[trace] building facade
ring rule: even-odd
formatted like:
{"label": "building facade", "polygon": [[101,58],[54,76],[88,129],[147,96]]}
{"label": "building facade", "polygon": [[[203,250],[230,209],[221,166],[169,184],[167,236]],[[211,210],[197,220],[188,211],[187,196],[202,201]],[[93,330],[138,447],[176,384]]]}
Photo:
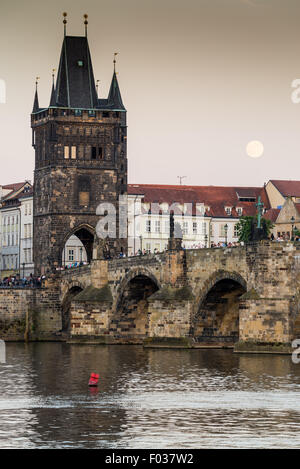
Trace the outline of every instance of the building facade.
{"label": "building facade", "polygon": [[1,218],[0,224],[1,228],[0,238],[1,240],[1,259],[0,266],[2,279],[11,275],[27,276],[33,273],[32,252],[32,246],[33,242],[32,233],[33,219],[32,221],[33,191],[30,182],[26,182],[2,187],[6,188],[2,194],[0,214]]}

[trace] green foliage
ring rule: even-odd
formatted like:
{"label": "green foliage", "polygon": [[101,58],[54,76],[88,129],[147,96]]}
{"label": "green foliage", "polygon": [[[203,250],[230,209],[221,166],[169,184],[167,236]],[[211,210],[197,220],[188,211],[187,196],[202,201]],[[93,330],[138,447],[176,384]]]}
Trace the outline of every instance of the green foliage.
{"label": "green foliage", "polygon": [[294,237],[300,237],[300,231],[298,229],[294,229],[293,234]]}
{"label": "green foliage", "polygon": [[239,219],[239,221],[236,226],[238,237],[239,242],[243,241],[246,242],[250,240],[251,234],[251,224],[254,217],[250,216],[244,216]]}
{"label": "green foliage", "polygon": [[[257,226],[258,219],[257,215],[255,216],[244,216],[240,218],[236,228],[237,230],[239,241],[247,242],[251,241],[252,229],[252,223],[254,228],[258,227]],[[266,233],[269,237],[272,227],[273,229],[273,225],[271,221],[263,218],[261,218],[261,226],[264,230]]]}

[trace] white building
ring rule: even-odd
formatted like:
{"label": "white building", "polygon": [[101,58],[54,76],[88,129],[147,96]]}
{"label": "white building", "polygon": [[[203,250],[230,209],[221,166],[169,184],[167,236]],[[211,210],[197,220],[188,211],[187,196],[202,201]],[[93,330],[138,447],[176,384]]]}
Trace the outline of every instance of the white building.
{"label": "white building", "polygon": [[[32,187],[29,181],[3,186],[2,185],[1,192],[2,195],[0,213],[1,218],[0,222],[1,230],[0,236],[1,252],[0,262],[1,274],[1,279],[11,275],[28,275],[33,272],[33,267],[31,255],[32,251],[32,208],[33,198]],[[25,206],[27,207],[30,205],[31,216],[25,216]],[[29,257],[26,256],[27,261],[25,261],[25,252],[29,252]],[[25,229],[24,225],[26,225],[26,242],[24,238]]]}
{"label": "white building", "polygon": [[210,247],[218,245],[232,244],[238,242],[238,235],[236,227],[240,217],[244,215],[256,215],[256,205],[259,195],[268,209],[269,203],[265,188],[249,187],[226,187],[220,186],[148,185],[130,184],[128,188],[128,252],[130,256],[138,254],[139,250],[151,252],[160,252],[166,249],[168,243],[171,209],[174,213],[174,222],[180,225],[182,233],[182,246],[187,249]]}
{"label": "white building", "polygon": [[62,265],[65,266],[70,266],[75,263],[87,262],[87,256],[86,251],[82,243],[77,236],[73,235],[72,235],[67,241],[64,249],[62,255]]}
{"label": "white building", "polygon": [[34,274],[33,253],[33,191],[31,187],[28,191],[25,189],[24,193],[19,198],[21,205],[20,209],[21,213],[20,242],[20,273],[22,277],[28,277],[31,273]]}

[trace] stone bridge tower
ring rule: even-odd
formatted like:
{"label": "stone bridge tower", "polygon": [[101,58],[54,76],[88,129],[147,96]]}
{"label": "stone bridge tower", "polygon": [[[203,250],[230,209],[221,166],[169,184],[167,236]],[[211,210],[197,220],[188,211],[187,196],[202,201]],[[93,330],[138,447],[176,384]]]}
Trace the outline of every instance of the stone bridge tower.
{"label": "stone bridge tower", "polygon": [[120,195],[127,195],[127,139],[126,112],[122,100],[115,70],[115,59],[112,81],[107,99],[98,99],[87,35],[81,37],[69,36],[65,33],[61,53],[56,85],[53,81],[50,103],[48,108],[40,108],[37,89],[35,95],[33,110],[31,115],[32,143],[35,151],[34,202],[34,246],[33,251],[36,274],[51,271],[63,263],[62,255],[65,243],[73,233],[80,239],[86,250],[88,261],[91,257],[96,225],[100,218],[96,213],[97,206],[102,202],[111,203],[116,207],[116,237],[107,240],[107,246],[111,254],[127,251],[127,239],[119,237],[119,211],[118,200]]}

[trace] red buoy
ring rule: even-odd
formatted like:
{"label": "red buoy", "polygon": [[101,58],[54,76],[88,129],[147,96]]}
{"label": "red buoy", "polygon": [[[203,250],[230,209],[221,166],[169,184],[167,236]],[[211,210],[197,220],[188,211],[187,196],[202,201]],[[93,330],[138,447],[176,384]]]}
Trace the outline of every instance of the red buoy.
{"label": "red buoy", "polygon": [[88,386],[94,386],[94,387],[98,385],[99,375],[100,374],[92,373],[91,373]]}

